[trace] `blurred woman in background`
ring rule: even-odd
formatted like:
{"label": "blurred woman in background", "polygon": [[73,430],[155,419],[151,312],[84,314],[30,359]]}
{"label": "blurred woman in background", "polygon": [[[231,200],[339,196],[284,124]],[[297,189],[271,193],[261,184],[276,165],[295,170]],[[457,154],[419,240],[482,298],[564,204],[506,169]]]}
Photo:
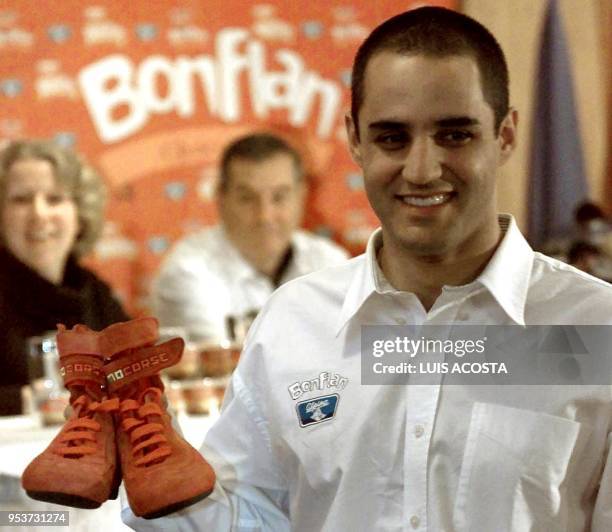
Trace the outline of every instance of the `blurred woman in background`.
{"label": "blurred woman in background", "polygon": [[21,387],[28,382],[27,339],[56,329],[57,322],[70,327],[80,322],[98,331],[112,323],[129,319],[107,285],[90,271],[79,265],[79,258],[91,249],[102,230],[105,190],[99,175],[72,152],[47,141],[24,140],[11,143],[0,154],[0,415],[13,415],[21,413]]}

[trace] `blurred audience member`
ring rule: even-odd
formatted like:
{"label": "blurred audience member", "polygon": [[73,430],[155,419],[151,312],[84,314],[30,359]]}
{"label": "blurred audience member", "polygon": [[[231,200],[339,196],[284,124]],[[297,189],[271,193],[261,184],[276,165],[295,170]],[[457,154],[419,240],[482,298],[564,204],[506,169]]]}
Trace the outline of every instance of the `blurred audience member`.
{"label": "blurred audience member", "polygon": [[101,329],[114,322],[129,319],[105,283],[78,263],[78,259],[92,247],[101,230],[105,195],[102,181],[92,168],[81,162],[75,154],[46,141],[18,141],[10,144],[0,153],[0,321],[2,328],[0,335],[0,355],[3,370],[0,374],[0,415],[15,415],[21,412],[21,386],[28,382],[27,339],[55,329],[58,322],[70,327],[79,322],[96,329]]}
{"label": "blurred audience member", "polygon": [[574,214],[578,235],[578,239],[589,242],[599,247],[605,253],[612,258],[612,222],[606,215],[601,207],[595,203],[590,201],[586,201],[577,207]]}
{"label": "blurred audience member", "polygon": [[602,208],[594,202],[586,201],[578,206],[574,213],[576,225],[576,238],[567,253],[567,260],[571,264],[609,282],[612,280],[612,222],[606,215]]}
{"label": "blurred audience member", "polygon": [[301,221],[306,190],[301,159],[297,152],[283,140],[271,134],[259,133],[242,137],[227,147],[222,156],[217,200],[221,223],[186,237],[176,245],[164,261],[153,287],[153,307],[162,324],[168,326],[185,326],[193,339],[216,341],[232,337],[232,331],[228,331],[228,323],[240,324],[255,315],[275,288],[287,281],[326,266],[338,264],[346,260],[348,253],[328,240],[297,229]]}
{"label": "blurred audience member", "polygon": [[589,274],[594,275],[597,267],[597,262],[600,260],[602,253],[600,249],[592,244],[584,241],[577,241],[572,244],[567,254],[567,262],[573,266]]}

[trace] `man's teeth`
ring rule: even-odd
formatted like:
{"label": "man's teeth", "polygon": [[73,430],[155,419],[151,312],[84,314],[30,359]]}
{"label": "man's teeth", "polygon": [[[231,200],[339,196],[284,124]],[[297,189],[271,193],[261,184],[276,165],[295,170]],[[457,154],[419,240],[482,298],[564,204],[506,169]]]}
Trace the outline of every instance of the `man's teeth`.
{"label": "man's teeth", "polygon": [[416,206],[423,207],[439,205],[443,203],[448,200],[450,196],[447,194],[437,194],[431,196],[423,197],[409,196],[405,196],[402,198],[405,204]]}

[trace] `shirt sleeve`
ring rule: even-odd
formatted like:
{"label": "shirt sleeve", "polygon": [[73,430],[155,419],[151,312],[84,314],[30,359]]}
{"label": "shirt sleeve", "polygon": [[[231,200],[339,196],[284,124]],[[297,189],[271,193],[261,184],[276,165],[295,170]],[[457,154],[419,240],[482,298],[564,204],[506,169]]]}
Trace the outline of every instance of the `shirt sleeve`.
{"label": "shirt sleeve", "polygon": [[612,432],[608,434],[607,459],[604,468],[594,511],[591,528],[592,532],[607,532],[612,530]]}
{"label": "shirt sleeve", "polygon": [[136,531],[209,531],[289,532],[290,528],[288,513],[288,493],[278,462],[273,455],[270,436],[267,427],[267,421],[259,414],[258,401],[253,398],[240,376],[235,373],[231,384],[226,393],[222,413],[218,421],[210,430],[200,451],[213,467],[217,476],[215,488],[209,497],[197,504],[168,516],[150,521],[135,517],[129,508],[122,509],[122,520]]}

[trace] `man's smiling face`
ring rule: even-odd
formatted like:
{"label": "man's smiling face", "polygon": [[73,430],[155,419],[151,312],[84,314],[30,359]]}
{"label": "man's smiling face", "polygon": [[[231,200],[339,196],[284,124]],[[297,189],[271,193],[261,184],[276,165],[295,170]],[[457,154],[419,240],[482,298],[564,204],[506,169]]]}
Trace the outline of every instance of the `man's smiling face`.
{"label": "man's smiling face", "polygon": [[401,54],[384,50],[373,56],[368,63],[365,74],[363,103],[359,112],[359,132],[349,117],[347,122],[352,155],[362,168],[369,200],[382,224],[384,243],[399,253],[436,259],[467,257],[494,246],[498,235],[496,216],[496,174],[498,166],[504,162],[514,146],[515,116],[512,112],[502,122],[498,136],[494,126],[494,112],[483,96],[478,68],[474,59],[465,55],[442,57]]}

